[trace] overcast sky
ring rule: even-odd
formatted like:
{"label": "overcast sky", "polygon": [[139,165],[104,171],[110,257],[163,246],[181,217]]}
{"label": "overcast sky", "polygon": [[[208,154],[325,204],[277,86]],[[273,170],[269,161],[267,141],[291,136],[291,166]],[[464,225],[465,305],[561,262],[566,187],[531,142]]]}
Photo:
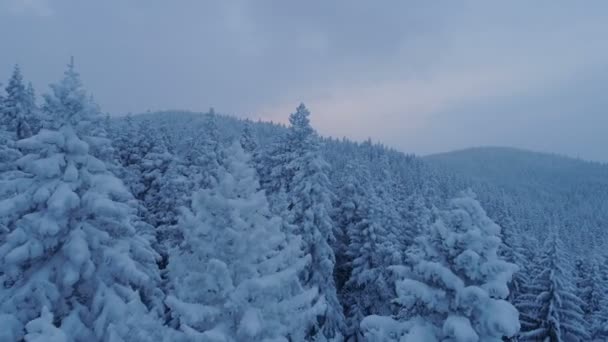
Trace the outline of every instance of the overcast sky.
{"label": "overcast sky", "polygon": [[94,1],[72,0],[0,0],[0,78],[6,81],[15,62],[21,64],[26,78],[34,83],[39,92],[46,92],[49,83],[59,78],[70,55],[74,55],[84,81],[104,110],[114,114],[162,109],[207,110],[211,105],[219,112],[245,117],[284,121],[299,102],[305,102],[313,114],[313,124],[324,135],[362,139],[370,137],[407,152],[425,154],[482,145],[511,146],[559,153],[608,162],[608,1],[425,1],[313,0],[306,1],[112,0]]}

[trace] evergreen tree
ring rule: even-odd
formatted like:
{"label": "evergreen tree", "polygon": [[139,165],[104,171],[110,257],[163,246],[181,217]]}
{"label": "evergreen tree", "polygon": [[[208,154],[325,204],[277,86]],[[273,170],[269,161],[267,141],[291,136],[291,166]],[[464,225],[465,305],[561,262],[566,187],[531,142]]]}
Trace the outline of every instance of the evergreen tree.
{"label": "evergreen tree", "polygon": [[[396,283],[397,298],[395,302],[401,307],[401,312],[396,316],[401,322],[403,336],[395,336],[394,340],[406,341],[499,341],[503,338],[515,335],[519,329],[517,309],[503,299],[509,294],[507,284],[516,266],[502,260],[496,253],[500,244],[500,227],[488,218],[479,204],[470,193],[450,201],[448,210],[440,212],[437,220],[429,229],[428,233],[417,239],[415,244],[408,253],[409,267],[398,267],[394,269],[404,277]],[[367,334],[378,335],[378,331],[382,331],[382,325],[388,326],[392,331],[396,331],[394,321],[385,322],[377,316],[370,316],[361,323]]]}
{"label": "evergreen tree", "polygon": [[[132,194],[136,196],[142,191],[143,187],[141,180],[141,169],[142,159],[148,151],[146,147],[147,145],[142,142],[148,134],[147,129],[140,129],[140,126],[134,121],[132,116],[128,115],[122,126],[117,129],[109,133],[114,147],[114,159],[120,164],[117,168],[116,173],[129,189]],[[145,135],[141,135],[138,133],[144,133]]]}
{"label": "evergreen tree", "polygon": [[207,189],[212,187],[217,183],[219,175],[221,162],[223,158],[217,124],[215,115],[208,114],[202,126],[194,137],[190,138],[187,144],[188,146],[185,152],[183,161],[184,165],[187,169],[188,177],[191,180],[190,189]]}
{"label": "evergreen tree", "polygon": [[399,246],[403,246],[404,250],[406,250],[414,243],[415,238],[425,233],[425,231],[431,223],[431,210],[426,205],[424,197],[419,193],[415,192],[404,199],[406,200],[402,203],[402,207],[398,208],[401,213],[400,217],[401,217],[397,238],[399,242]]}
{"label": "evergreen tree", "polygon": [[23,83],[23,78],[19,67],[17,64],[6,88],[7,95],[2,106],[2,123],[9,132],[13,132],[17,140],[29,137],[33,134],[32,126],[35,125],[36,120],[34,116],[35,114],[34,104],[32,102],[31,96]]}
{"label": "evergreen tree", "polygon": [[603,319],[606,311],[604,304],[607,303],[605,299],[608,295],[608,288],[603,271],[600,266],[600,262],[595,258],[589,258],[586,260],[579,260],[588,266],[581,268],[587,270],[586,274],[577,272],[577,283],[578,297],[582,300],[583,304],[582,308],[584,313],[583,317],[586,324],[586,329],[594,340],[600,340],[605,337],[605,332],[602,326],[606,321]]}
{"label": "evergreen tree", "polygon": [[[47,324],[50,320],[72,341],[115,340],[145,341],[158,339],[162,327],[149,312],[145,304],[151,301],[156,292],[159,278],[155,263],[157,256],[146,239],[137,235],[127,203],[131,196],[118,179],[107,170],[105,163],[89,153],[95,148],[88,142],[100,142],[88,135],[95,130],[92,126],[99,114],[95,105],[90,103],[72,62],[61,81],[51,86],[52,93],[45,96],[45,109],[51,121],[48,129],[44,129],[34,136],[19,141],[16,146],[27,154],[16,163],[27,175],[11,179],[10,185],[19,190],[0,202],[0,218],[13,216],[11,231],[0,244],[0,269],[5,270],[0,280],[4,287],[0,289],[0,311],[12,317],[13,324],[5,328],[20,339],[27,329],[26,339],[40,338],[41,331],[55,331]],[[63,335],[58,332],[53,332],[49,337]]]}
{"label": "evergreen tree", "polygon": [[249,157],[236,142],[228,152],[224,171],[218,184],[214,188],[200,190],[193,198],[190,210],[185,211],[180,223],[186,236],[182,246],[173,252],[168,269],[176,291],[165,300],[171,310],[175,325],[191,340],[212,341],[276,341],[283,340],[302,341],[318,315],[325,310],[325,303],[319,299],[316,288],[304,290],[297,276],[310,262],[310,256],[302,257],[300,251],[301,239],[289,238],[281,232],[282,220],[270,213],[264,192],[260,191],[254,170],[249,164]]}
{"label": "evergreen tree", "polygon": [[245,123],[240,139],[240,143],[242,147],[245,151],[253,156],[256,152],[258,145],[254,136],[253,137],[252,124],[248,119]]}
{"label": "evergreen tree", "polygon": [[191,191],[188,173],[182,162],[176,156],[170,156],[170,159],[159,160],[159,162],[169,162],[161,178],[160,176],[156,181],[160,183],[158,189],[150,199],[153,205],[148,209],[153,211],[157,225],[157,235],[159,243],[166,248],[178,245],[183,238],[183,234],[179,228],[178,223],[180,208],[186,206],[190,198],[188,194]]}
{"label": "evergreen tree", "polygon": [[[155,140],[151,137],[148,137],[147,152],[143,155],[139,169],[141,176],[142,189],[137,196],[142,202],[147,211],[147,215],[144,220],[155,227],[165,225],[172,221],[172,218],[165,216],[173,211],[171,203],[172,198],[163,198],[160,196],[168,194],[161,191],[169,181],[168,171],[173,161],[173,156],[167,152],[166,148],[161,141]],[[154,132],[153,130],[148,130]]]}
{"label": "evergreen tree", "polygon": [[587,315],[586,321],[590,324],[590,332],[593,341],[603,341],[608,339],[608,265],[606,259],[602,258],[601,260],[596,260],[596,267],[594,267],[593,274],[590,274],[593,289],[589,298],[587,304],[591,304],[586,311]]}
{"label": "evergreen tree", "polygon": [[347,253],[351,260],[352,271],[346,286],[347,290],[346,303],[348,307],[347,313],[349,329],[349,337],[354,341],[365,341],[359,329],[360,321],[368,315],[390,315],[390,303],[394,295],[388,280],[388,266],[392,264],[393,245],[389,238],[389,234],[381,223],[382,210],[380,209],[381,203],[372,189],[366,188],[367,201],[358,206],[356,215],[358,219],[355,224],[350,225],[348,233],[350,240]]}
{"label": "evergreen tree", "polygon": [[406,239],[408,234],[404,234],[403,224],[398,212],[398,203],[395,198],[396,181],[393,175],[389,158],[387,153],[382,153],[375,164],[376,175],[379,176],[374,179],[373,190],[377,193],[377,197],[381,202],[377,209],[381,211],[378,216],[380,223],[384,226],[388,236],[388,241],[393,245],[392,249],[398,253],[395,256],[395,262],[398,263],[401,259],[399,252],[405,250],[412,241],[405,241],[404,236]]}
{"label": "evergreen tree", "polygon": [[495,217],[501,227],[502,243],[499,250],[499,255],[508,262],[518,265],[518,270],[514,273],[509,285],[509,292],[508,301],[514,305],[518,310],[520,314],[520,321],[524,327],[528,321],[533,320],[530,316],[525,307],[520,306],[528,284],[530,272],[529,265],[532,259],[528,258],[522,240],[523,234],[518,229],[514,219],[505,206],[501,205],[497,209]]}
{"label": "evergreen tree", "polygon": [[350,277],[352,267],[351,263],[352,259],[348,255],[348,247],[350,244],[350,238],[349,233],[355,228],[351,228],[360,221],[359,212],[358,208],[362,205],[365,195],[362,185],[367,181],[359,171],[355,162],[349,161],[344,168],[344,178],[340,186],[337,190],[334,207],[333,220],[335,223],[335,248],[336,266],[335,271],[336,287],[339,295],[343,294],[344,285]]}
{"label": "evergreen tree", "polygon": [[43,120],[43,116],[38,106],[37,101],[35,88],[31,82],[28,82],[26,90],[26,100],[27,108],[26,113],[30,113],[27,119],[33,134],[37,133],[41,128]]}
{"label": "evergreen tree", "polygon": [[525,325],[520,337],[520,341],[545,341],[550,342],[573,341],[586,341],[590,337],[586,328],[582,309],[583,301],[576,295],[573,283],[573,274],[567,263],[563,245],[555,231],[547,239],[533,271],[534,277],[527,289],[527,293],[521,306],[529,313],[533,313],[534,321],[534,326]]}
{"label": "evergreen tree", "polygon": [[289,118],[291,125],[285,139],[285,147],[282,153],[275,158],[281,162],[272,170],[272,175],[278,177],[279,190],[286,195],[285,199],[287,204],[284,215],[294,227],[293,234],[302,238],[305,252],[311,255],[312,260],[303,276],[305,286],[318,288],[327,303],[327,312],[319,319],[318,326],[310,333],[320,339],[322,335],[327,338],[339,338],[346,327],[342,308],[338,300],[334,278],[335,256],[331,246],[334,242],[334,224],[331,218],[333,194],[328,176],[329,166],[320,153],[320,144],[318,136],[310,125],[309,118],[310,113],[302,103]]}
{"label": "evergreen tree", "polygon": [[[11,170],[15,170],[16,166],[15,161],[22,156],[20,152],[16,147],[15,144],[16,143],[14,134],[6,129],[4,125],[0,125],[0,172],[5,172]],[[5,181],[9,174],[5,173],[0,180],[0,182]],[[3,195],[0,191],[0,200]]]}

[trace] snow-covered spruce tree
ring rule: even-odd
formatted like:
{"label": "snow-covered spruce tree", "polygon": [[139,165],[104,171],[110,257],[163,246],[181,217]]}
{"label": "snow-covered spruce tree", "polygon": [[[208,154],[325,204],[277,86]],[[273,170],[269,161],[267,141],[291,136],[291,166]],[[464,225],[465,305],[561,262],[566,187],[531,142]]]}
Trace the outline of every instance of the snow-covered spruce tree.
{"label": "snow-covered spruce tree", "polygon": [[[17,122],[13,119],[15,98],[18,93],[15,89],[21,80],[19,69],[17,66],[15,72],[11,78],[11,85],[6,89],[11,89],[11,101],[7,100],[0,92],[0,172],[3,172],[16,169],[15,161],[21,156],[19,150],[14,146],[17,139]],[[0,183],[0,199],[2,199],[2,192],[7,190],[2,188],[2,183]],[[0,181],[5,180],[8,175],[4,174]]]}
{"label": "snow-covered spruce tree", "polygon": [[183,238],[183,234],[179,228],[178,221],[180,212],[180,208],[186,206],[190,199],[190,193],[192,189],[190,186],[189,175],[181,160],[172,155],[170,160],[165,160],[168,164],[162,176],[156,180],[160,182],[157,192],[148,199],[152,199],[151,206],[147,209],[153,212],[157,224],[156,229],[156,233],[159,244],[163,246],[163,250],[179,244]]}
{"label": "snow-covered spruce tree", "polygon": [[147,212],[146,221],[155,227],[168,224],[174,219],[166,216],[174,212],[172,202],[176,199],[169,197],[161,197],[169,194],[162,189],[169,184],[169,177],[168,173],[171,165],[174,161],[173,157],[167,150],[161,140],[150,144],[147,153],[143,155],[139,169],[141,176],[142,189],[137,198],[140,199],[145,207]]}
{"label": "snow-covered spruce tree", "polygon": [[183,164],[186,169],[190,183],[190,191],[200,189],[207,189],[213,187],[217,182],[220,168],[220,164],[223,158],[217,123],[215,114],[208,114],[205,119],[204,124],[197,129],[201,132],[197,132],[187,143],[187,147],[184,152]]}
{"label": "snow-covered spruce tree", "polygon": [[[335,273],[336,286],[339,297],[343,294],[343,287],[350,277],[352,268],[351,259],[348,255],[348,247],[350,244],[350,238],[348,232],[361,220],[358,215],[358,209],[362,204],[365,199],[365,195],[362,185],[370,181],[363,178],[355,161],[348,161],[344,168],[341,183],[337,189],[334,203],[333,220],[335,224],[335,242],[334,247],[336,262]],[[343,298],[339,301],[343,302]]]}
{"label": "snow-covered spruce tree", "polygon": [[[26,176],[23,172],[18,169],[16,161],[21,157],[21,153],[15,145],[16,144],[14,132],[8,131],[4,125],[0,124],[0,210],[6,213],[0,216],[0,244],[5,241],[5,237],[14,227],[14,222],[19,216],[9,208],[3,209],[2,204],[9,205],[4,200],[11,197],[25,185],[14,181],[14,179]],[[0,278],[5,270],[0,268]],[[1,107],[1,99],[0,100]]]}
{"label": "snow-covered spruce tree", "polygon": [[405,246],[406,251],[414,242],[415,238],[423,234],[430,224],[431,222],[431,211],[426,205],[424,197],[420,193],[416,192],[406,197],[400,204],[402,207],[397,208],[400,213],[401,220],[399,227],[400,231],[397,237],[400,246]]}
{"label": "snow-covered spruce tree", "polygon": [[603,341],[608,340],[608,262],[606,258],[597,259],[597,269],[594,268],[594,272],[591,276],[594,283],[594,289],[592,297],[592,301],[597,304],[596,309],[587,320],[590,324],[591,328],[590,333],[591,333],[592,341]]}
{"label": "snow-covered spruce tree", "polygon": [[[19,339],[27,332],[28,338],[34,339],[52,315],[53,325],[58,328],[72,341],[139,341],[160,340],[161,324],[149,314],[145,296],[153,294],[160,278],[155,264],[157,256],[146,239],[137,235],[131,220],[130,208],[127,203],[131,195],[117,178],[107,170],[104,162],[89,153],[93,148],[86,141],[99,141],[88,136],[99,113],[95,105],[90,102],[71,61],[62,81],[51,86],[52,93],[46,96],[44,109],[51,120],[48,127],[32,137],[18,141],[17,145],[25,154],[16,164],[27,174],[11,181],[19,191],[0,202],[0,219],[10,215],[17,216],[11,231],[0,244],[0,269],[6,270],[0,280],[0,310],[11,324],[2,328]],[[53,331],[54,336],[62,335]]]}
{"label": "snow-covered spruce tree", "polygon": [[520,341],[544,341],[548,342],[577,341],[587,341],[590,337],[586,328],[582,308],[583,302],[576,294],[573,282],[573,274],[565,256],[564,247],[556,231],[552,232],[545,242],[542,252],[532,272],[533,276],[520,305],[527,313],[533,313],[535,326],[525,326],[519,338]]}
{"label": "snow-covered spruce tree", "polygon": [[387,280],[387,268],[391,264],[394,246],[389,234],[383,225],[383,203],[378,197],[374,190],[366,164],[352,160],[347,162],[343,172],[341,184],[337,191],[334,214],[336,242],[334,248],[336,255],[336,264],[335,275],[339,297],[345,311],[347,327],[345,337],[352,341],[362,340],[359,328],[360,321],[366,316],[372,314],[388,315],[391,301],[394,296],[391,285]]}
{"label": "snow-covered spruce tree", "polygon": [[119,122],[120,124],[115,126],[111,126],[112,129],[108,132],[115,149],[115,157],[122,166],[126,167],[140,162],[139,151],[135,150],[140,146],[135,139],[138,139],[138,128],[131,115],[127,115],[125,119]]}
{"label": "snow-covered spruce tree", "polygon": [[[144,190],[142,171],[143,163],[143,159],[154,147],[156,143],[155,138],[148,121],[143,121],[137,124],[131,116],[127,116],[122,125],[111,133],[112,142],[114,147],[114,157],[121,166],[118,175],[128,187],[132,194],[141,201],[141,194]],[[145,217],[145,213],[141,213],[141,217]]]}
{"label": "snow-covered spruce tree", "polygon": [[284,215],[295,229],[291,233],[302,238],[305,252],[313,259],[302,276],[305,286],[318,288],[327,303],[327,311],[319,317],[318,324],[310,333],[315,338],[340,339],[345,329],[345,321],[342,308],[337,296],[334,278],[335,256],[331,246],[334,242],[334,224],[331,217],[333,195],[328,175],[329,165],[321,155],[319,137],[311,126],[309,119],[310,113],[302,103],[289,118],[291,125],[284,139],[284,146],[279,154],[273,158],[278,162],[272,172],[272,177],[276,177],[279,193],[278,198],[286,202]]}
{"label": "snow-covered spruce tree", "polygon": [[[29,137],[32,133],[32,128],[38,124],[37,119],[37,109],[35,105],[35,100],[32,88],[25,89],[23,85],[22,77],[19,66],[15,66],[13,73],[6,88],[7,93],[7,97],[0,96],[0,201],[12,196],[19,191],[19,183],[12,180],[26,176],[18,167],[16,161],[22,156],[19,150],[16,146],[16,141],[21,138]],[[6,216],[0,217],[0,241],[4,241],[4,237],[14,228],[14,220],[18,219],[18,215],[8,212]],[[4,270],[0,269],[0,275],[4,273]]]}
{"label": "snow-covered spruce tree", "polygon": [[502,243],[499,249],[499,255],[508,262],[518,265],[518,270],[514,273],[509,285],[509,295],[507,300],[517,308],[520,314],[520,322],[524,325],[529,318],[529,314],[520,304],[522,301],[522,297],[526,291],[526,287],[529,281],[529,264],[533,261],[528,258],[522,241],[524,234],[520,232],[512,216],[504,205],[500,205],[494,215],[501,228]]}
{"label": "snow-covered spruce tree", "polygon": [[251,121],[247,120],[244,125],[240,139],[240,143],[242,147],[245,151],[253,156],[256,153],[258,146],[257,142],[253,134],[252,125]]}
{"label": "snow-covered spruce tree", "polygon": [[[582,308],[584,313],[583,317],[586,324],[586,328],[593,340],[605,340],[607,336],[606,325],[608,321],[605,320],[607,309],[605,305],[608,301],[605,297],[608,297],[608,284],[605,278],[605,271],[601,266],[601,261],[597,258],[590,257],[586,259],[577,261],[581,264],[586,264],[587,266],[581,268],[577,267],[577,285],[578,295],[583,303]],[[585,270],[585,273],[581,273],[580,270]]]}
{"label": "snow-covered spruce tree", "polygon": [[184,243],[172,253],[168,268],[174,291],[166,300],[174,320],[173,324],[182,332],[186,341],[304,341],[308,331],[315,323],[316,317],[324,312],[325,305],[316,288],[303,289],[298,276],[310,261],[310,256],[303,256],[301,252],[301,239],[287,237],[281,230],[283,221],[270,213],[264,192],[260,191],[255,171],[249,164],[249,157],[236,141],[227,152],[227,159],[219,183],[214,188],[201,190],[193,196],[191,207],[185,211],[180,222],[185,235]]}
{"label": "snow-covered spruce tree", "polygon": [[[383,329],[391,332],[390,340],[410,342],[452,341],[456,342],[483,341],[501,341],[503,337],[513,336],[519,331],[518,311],[504,299],[508,294],[507,284],[517,267],[501,259],[496,253],[500,244],[500,227],[488,218],[472,194],[466,193],[460,197],[450,200],[448,209],[438,213],[438,218],[426,234],[418,238],[408,253],[410,267],[398,267],[394,268],[405,278],[396,282],[397,297],[394,302],[402,308],[397,318],[401,323],[401,330],[394,322],[378,316],[369,316],[362,323],[362,329],[367,337],[383,336]],[[403,336],[394,336],[398,330]]]}
{"label": "snow-covered spruce tree", "polygon": [[[157,138],[156,131],[152,129],[150,120],[143,120],[138,123],[134,138],[132,142],[131,153],[132,163],[124,165],[132,170],[133,177],[136,177],[135,182],[132,187],[133,195],[144,204],[144,198],[150,186],[151,177],[144,177],[144,173],[149,172],[153,166],[152,159],[164,152],[164,147],[159,145],[160,142]],[[145,213],[143,216],[146,221],[149,213]],[[146,166],[146,161],[148,170],[145,170]]]}
{"label": "snow-covered spruce tree", "polygon": [[351,272],[345,288],[345,300],[349,341],[365,341],[359,328],[361,320],[368,315],[391,315],[390,304],[395,295],[388,277],[388,267],[392,264],[393,246],[389,233],[382,224],[382,204],[373,190],[369,185],[366,191],[367,198],[357,208],[357,222],[349,226],[348,234],[350,239],[347,254],[351,260]]}
{"label": "snow-covered spruce tree", "polygon": [[371,153],[369,168],[373,176],[370,177],[372,190],[377,194],[377,199],[381,202],[375,207],[379,211],[376,219],[384,228],[387,234],[387,239],[393,246],[392,248],[395,252],[395,263],[401,263],[401,252],[405,250],[408,235],[404,230],[404,222],[399,216],[398,207],[398,203],[395,199],[396,182],[391,170],[389,158],[386,153],[380,153],[376,156],[377,151],[370,151]]}
{"label": "snow-covered spruce tree", "polygon": [[[291,187],[291,181],[293,178],[293,167],[289,166],[290,161],[294,158],[295,150],[304,149],[293,141],[303,140],[301,139],[295,139],[296,135],[296,129],[292,125],[287,134],[281,134],[267,146],[262,148],[258,155],[253,157],[260,179],[261,187],[267,192],[271,207],[274,213],[284,214],[288,205],[286,197]],[[311,136],[315,134],[314,130],[308,124],[310,131],[308,132]]]}
{"label": "snow-covered spruce tree", "polygon": [[19,66],[16,65],[6,88],[7,95],[3,102],[2,109],[0,114],[2,123],[9,132],[14,132],[16,139],[23,139],[31,136],[34,130],[33,126],[37,125],[37,119],[35,116],[35,104],[32,98],[23,82],[23,78]]}
{"label": "snow-covered spruce tree", "polygon": [[133,193],[137,201],[135,205],[139,217],[150,226],[159,243],[164,243],[165,231],[167,226],[176,224],[177,207],[185,203],[179,200],[183,195],[184,191],[180,191],[174,186],[176,182],[182,180],[176,173],[177,159],[168,152],[163,140],[158,138],[160,132],[152,127],[148,119],[136,124],[131,117],[127,117],[121,129],[115,130],[112,135],[114,139],[115,157],[120,165],[117,172]]}
{"label": "snow-covered spruce tree", "polygon": [[206,174],[206,178],[201,186],[211,186],[217,181],[219,172],[219,166],[224,159],[219,129],[217,121],[217,116],[213,108],[210,108],[209,112],[203,126],[203,131],[206,133],[202,136],[201,145],[201,152],[199,156],[199,162],[204,168]]}

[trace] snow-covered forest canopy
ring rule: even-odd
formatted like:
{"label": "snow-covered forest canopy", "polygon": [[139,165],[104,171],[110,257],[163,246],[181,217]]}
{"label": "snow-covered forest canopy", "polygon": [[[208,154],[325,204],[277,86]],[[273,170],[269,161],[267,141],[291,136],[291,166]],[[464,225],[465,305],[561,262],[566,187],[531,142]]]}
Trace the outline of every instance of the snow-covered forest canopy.
{"label": "snow-covered forest canopy", "polygon": [[295,104],[287,125],[245,120],[219,114],[170,111],[122,116],[105,115],[87,91],[72,60],[61,78],[39,97],[17,66],[0,95],[0,342],[169,341],[241,342],[248,341],[398,341],[403,342],[608,341],[608,166],[559,156],[502,148],[481,148],[426,157],[405,154],[370,140],[361,142],[319,136],[310,122],[311,111],[303,104]]}

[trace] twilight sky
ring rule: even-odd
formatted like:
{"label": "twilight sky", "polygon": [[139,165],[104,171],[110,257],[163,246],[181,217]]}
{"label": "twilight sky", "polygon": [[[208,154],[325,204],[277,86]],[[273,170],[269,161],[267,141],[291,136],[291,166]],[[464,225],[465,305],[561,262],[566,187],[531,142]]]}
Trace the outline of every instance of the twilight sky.
{"label": "twilight sky", "polygon": [[608,2],[601,0],[573,1],[547,0],[480,1],[328,0],[291,1],[277,0],[111,0],[95,1],[73,0],[0,0],[0,80],[7,80],[14,63],[21,64],[26,78],[34,83],[39,92],[46,92],[48,84],[59,78],[70,55],[74,55],[84,81],[104,110],[114,114],[162,109],[205,110],[211,106],[221,113],[283,122],[299,102],[305,102],[313,114],[313,125],[324,135],[362,139],[370,137],[407,152],[425,154],[481,145],[510,146],[553,152],[608,162],[608,21]]}

